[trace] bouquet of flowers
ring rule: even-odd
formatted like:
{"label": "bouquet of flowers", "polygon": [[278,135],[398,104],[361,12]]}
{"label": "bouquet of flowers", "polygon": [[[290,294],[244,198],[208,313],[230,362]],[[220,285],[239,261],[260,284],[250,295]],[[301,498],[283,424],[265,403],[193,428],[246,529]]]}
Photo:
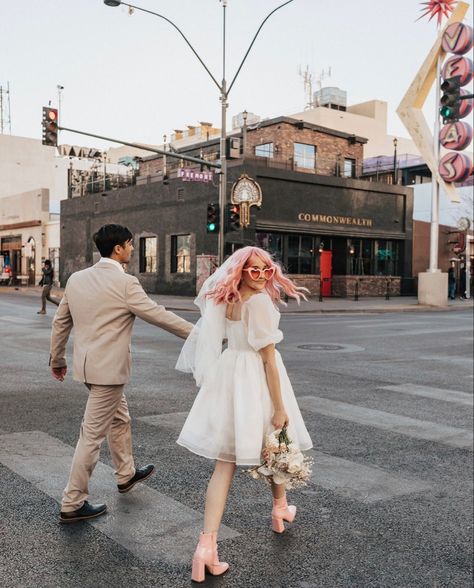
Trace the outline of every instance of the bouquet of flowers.
{"label": "bouquet of flowers", "polygon": [[276,484],[285,484],[286,489],[292,489],[306,485],[310,479],[313,461],[311,457],[303,455],[299,448],[289,439],[285,426],[283,429],[274,431],[266,437],[265,445],[262,451],[262,462],[260,466],[256,466],[244,471],[255,479],[262,479],[269,483],[272,481]]}

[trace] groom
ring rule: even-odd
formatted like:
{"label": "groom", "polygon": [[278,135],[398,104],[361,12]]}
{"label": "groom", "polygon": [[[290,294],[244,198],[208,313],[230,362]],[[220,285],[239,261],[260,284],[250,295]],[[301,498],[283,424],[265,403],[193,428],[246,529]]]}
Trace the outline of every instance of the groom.
{"label": "groom", "polygon": [[155,469],[153,464],[137,469],[134,465],[129,410],[123,390],[129,379],[131,364],[130,340],[134,320],[137,316],[184,339],[189,335],[193,325],[157,304],[146,295],[137,278],[125,273],[121,264],[128,263],[133,250],[133,236],[127,228],[116,224],[109,224],[100,228],[94,236],[95,243],[102,257],[94,266],[72,274],[67,283],[64,294],[52,324],[50,363],[53,377],[63,382],[67,370],[65,356],[66,343],[74,326],[73,378],[87,385],[89,395],[71,468],[69,479],[63,495],[60,522],[70,523],[99,516],[106,512],[106,504],[91,505],[87,500],[89,479],[99,458],[101,443],[107,438],[114,466],[119,492],[126,493],[136,484],[149,478]]}

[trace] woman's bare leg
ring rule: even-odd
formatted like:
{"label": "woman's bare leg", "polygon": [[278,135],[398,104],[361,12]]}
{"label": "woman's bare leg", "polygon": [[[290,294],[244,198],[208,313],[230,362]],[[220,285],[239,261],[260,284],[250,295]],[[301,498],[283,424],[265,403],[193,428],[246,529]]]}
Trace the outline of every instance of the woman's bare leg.
{"label": "woman's bare leg", "polygon": [[275,484],[272,480],[271,484],[271,488],[272,494],[274,499],[277,499],[285,497],[286,493],[284,484]]}
{"label": "woman's bare leg", "polygon": [[209,533],[218,532],[224,511],[229,490],[232,483],[234,472],[236,467],[234,463],[220,461],[216,461],[215,469],[209,482],[207,490],[206,497],[204,520],[204,533]]}

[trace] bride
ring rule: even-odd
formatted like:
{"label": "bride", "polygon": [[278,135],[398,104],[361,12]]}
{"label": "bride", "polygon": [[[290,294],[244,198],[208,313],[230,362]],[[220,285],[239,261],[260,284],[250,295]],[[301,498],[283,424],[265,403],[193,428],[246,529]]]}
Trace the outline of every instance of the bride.
{"label": "bride", "polygon": [[[211,575],[220,575],[228,570],[228,563],[219,562],[216,541],[228,494],[236,466],[252,466],[261,464],[261,454],[266,435],[273,430],[287,426],[289,438],[302,450],[311,449],[312,443],[304,423],[291,385],[280,355],[274,346],[284,338],[279,326],[280,314],[275,305],[280,301],[282,293],[300,300],[306,290],[295,286],[283,273],[267,252],[257,247],[248,246],[238,250],[204,283],[195,302],[199,306],[202,316],[185,342],[176,366],[179,371],[192,372],[200,389],[178,439],[178,443],[196,454],[215,461],[215,468],[207,489],[203,529],[193,558],[192,569],[192,581],[204,582],[206,569]],[[293,522],[297,507],[287,504],[285,485],[272,483],[273,506],[272,513],[272,529],[279,533],[284,531],[284,521]],[[222,344],[227,338],[227,349],[222,352]]]}

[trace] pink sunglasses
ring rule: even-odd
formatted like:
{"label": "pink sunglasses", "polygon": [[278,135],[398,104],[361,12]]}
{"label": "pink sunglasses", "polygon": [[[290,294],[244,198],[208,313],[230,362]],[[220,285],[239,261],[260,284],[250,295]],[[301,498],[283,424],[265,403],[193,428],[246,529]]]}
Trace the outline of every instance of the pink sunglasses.
{"label": "pink sunglasses", "polygon": [[256,280],[260,279],[263,276],[265,280],[270,280],[273,276],[275,272],[275,267],[273,266],[268,268],[263,269],[257,268],[245,268],[242,270],[248,272],[251,279]]}

